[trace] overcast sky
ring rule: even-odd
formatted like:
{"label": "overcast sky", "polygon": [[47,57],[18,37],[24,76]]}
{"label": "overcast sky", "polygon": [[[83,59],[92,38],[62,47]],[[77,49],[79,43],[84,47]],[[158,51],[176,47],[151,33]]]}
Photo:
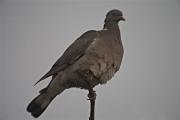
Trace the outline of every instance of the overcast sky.
{"label": "overcast sky", "polygon": [[[78,37],[87,30],[98,30],[102,29],[105,15],[110,9],[119,9],[123,11],[126,22],[120,22],[120,26],[125,52],[122,64],[120,71],[116,74],[112,80],[105,85],[96,87],[97,95],[96,120],[180,120],[180,46],[180,0],[123,0],[119,1],[107,0],[101,0],[95,1],[87,0],[76,2],[69,0],[66,3],[58,0],[0,0],[0,91],[0,120],[33,120],[30,114],[26,112],[26,108],[29,102],[37,95],[39,90],[48,84],[50,78],[34,87],[34,83],[48,71],[56,60],[60,57],[66,48]],[[76,89],[69,89],[57,97],[38,120],[88,120],[89,114],[89,101],[86,100],[88,92],[84,90]]]}

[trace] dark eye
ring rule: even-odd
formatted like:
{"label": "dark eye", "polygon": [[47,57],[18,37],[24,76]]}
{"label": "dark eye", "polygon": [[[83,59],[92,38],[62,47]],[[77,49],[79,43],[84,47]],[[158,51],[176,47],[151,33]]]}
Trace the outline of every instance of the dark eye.
{"label": "dark eye", "polygon": [[117,16],[117,14],[115,13],[112,14],[113,16]]}
{"label": "dark eye", "polygon": [[119,14],[118,13],[114,13],[111,15],[115,16],[119,16]]}

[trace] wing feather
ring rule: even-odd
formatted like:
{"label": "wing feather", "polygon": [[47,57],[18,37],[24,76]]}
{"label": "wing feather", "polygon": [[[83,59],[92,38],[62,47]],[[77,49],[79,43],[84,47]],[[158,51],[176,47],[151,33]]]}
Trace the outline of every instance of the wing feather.
{"label": "wing feather", "polygon": [[49,71],[49,72],[46,73],[40,80],[35,83],[35,85],[44,79],[48,77],[56,74],[61,71],[75,62],[84,55],[84,54],[86,50],[89,46],[95,39],[97,35],[97,32],[92,30],[90,31],[88,31],[83,34],[77,39],[67,48],[63,54],[55,63]]}

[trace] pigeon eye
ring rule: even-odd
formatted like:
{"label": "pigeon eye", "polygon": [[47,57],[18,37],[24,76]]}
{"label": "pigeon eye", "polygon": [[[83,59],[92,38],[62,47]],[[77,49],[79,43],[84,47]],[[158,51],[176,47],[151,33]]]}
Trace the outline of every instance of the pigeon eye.
{"label": "pigeon eye", "polygon": [[116,13],[111,14],[114,16],[120,16]]}

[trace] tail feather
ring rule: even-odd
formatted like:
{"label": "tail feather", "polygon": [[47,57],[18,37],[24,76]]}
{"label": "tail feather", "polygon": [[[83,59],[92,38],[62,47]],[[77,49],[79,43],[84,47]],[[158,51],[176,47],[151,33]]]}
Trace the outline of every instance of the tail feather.
{"label": "tail feather", "polygon": [[31,113],[33,117],[37,118],[38,117],[43,113],[54,98],[59,94],[65,90],[65,87],[62,85],[61,76],[58,75],[54,77],[53,78],[47,87],[46,87],[40,91],[39,92],[40,94],[35,98],[34,98],[28,106],[27,109],[27,111]]}
{"label": "tail feather", "polygon": [[27,111],[31,113],[32,116],[36,118],[40,116],[46,109],[53,99],[53,98],[50,99],[49,97],[48,99],[46,98],[45,100],[46,94],[41,94],[39,95],[34,99],[32,101],[28,106],[27,109]]}

